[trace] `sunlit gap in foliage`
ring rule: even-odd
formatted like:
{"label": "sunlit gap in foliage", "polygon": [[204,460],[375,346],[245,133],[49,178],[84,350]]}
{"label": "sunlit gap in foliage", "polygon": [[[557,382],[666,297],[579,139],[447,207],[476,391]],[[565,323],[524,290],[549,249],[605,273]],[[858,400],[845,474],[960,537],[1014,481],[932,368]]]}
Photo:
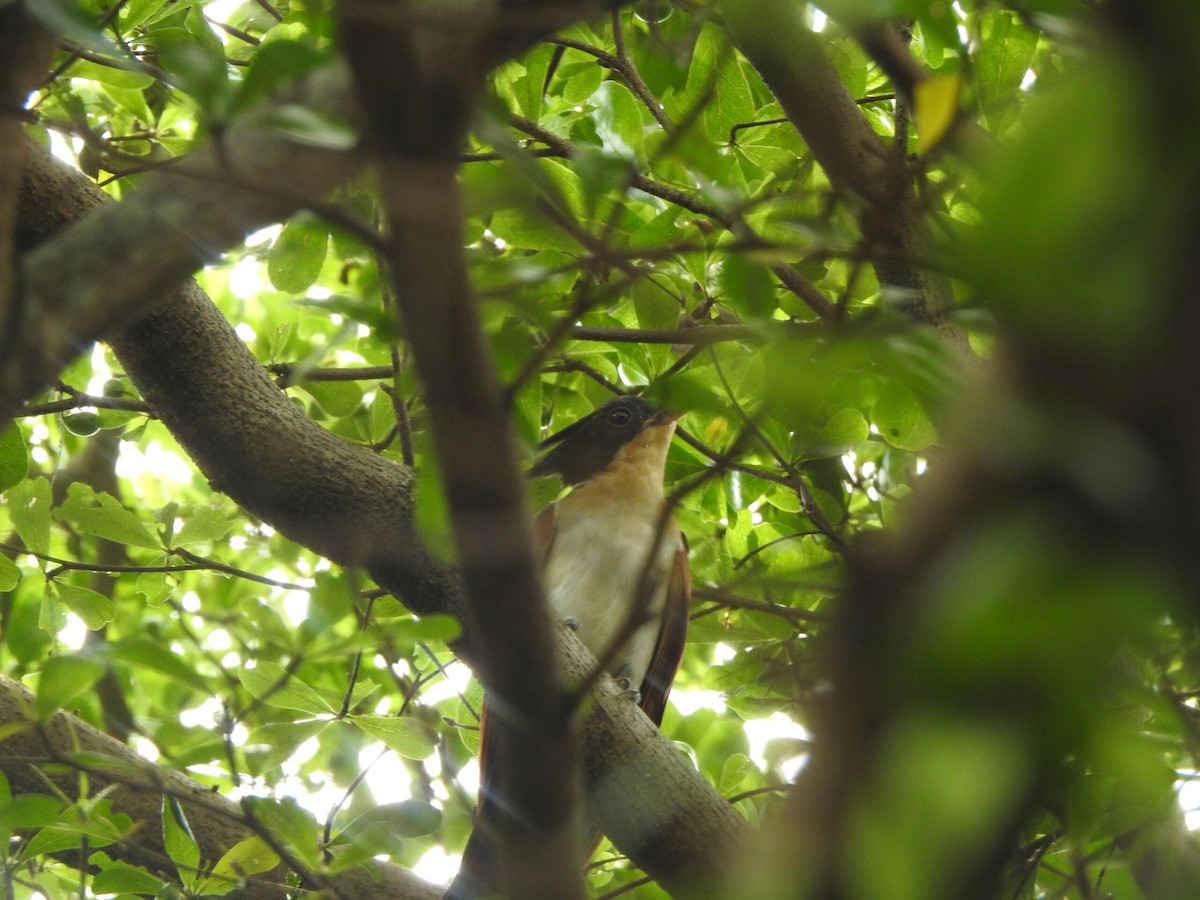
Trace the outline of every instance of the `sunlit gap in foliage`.
{"label": "sunlit gap in foliage", "polygon": [[[748,741],[750,758],[764,773],[772,768],[771,759],[787,781],[793,782],[808,761],[808,751],[785,755],[787,747],[798,742],[805,745],[812,739],[808,730],[782,712],[777,711],[765,718],[745,721],[744,728]],[[771,742],[784,742],[784,753],[770,747]]]}
{"label": "sunlit gap in foliage", "polygon": [[1186,826],[1190,831],[1200,831],[1200,772],[1192,771],[1184,771],[1180,773],[1180,780],[1177,784],[1177,793],[1180,806],[1184,814]]}
{"label": "sunlit gap in foliage", "polygon": [[[243,4],[244,0],[211,0],[204,8],[205,17],[211,21],[226,22]],[[228,44],[231,38],[224,30],[218,28],[213,30],[222,43]]]}
{"label": "sunlit gap in foliage", "polygon": [[964,23],[967,19],[967,15],[966,11],[958,0],[952,3],[952,8],[959,22],[957,29],[960,39],[964,45],[970,44],[970,35]]}
{"label": "sunlit gap in foliage", "polygon": [[90,357],[92,376],[87,385],[86,392],[92,395],[99,395],[103,393],[106,382],[113,377],[113,372],[108,364],[105,347],[101,342],[93,345]]}
{"label": "sunlit gap in foliage", "polygon": [[442,846],[434,846],[427,851],[411,869],[419,877],[433,884],[448,884],[457,872],[461,863],[461,856],[457,854],[447,854]]}
{"label": "sunlit gap in foliage", "polygon": [[80,618],[73,612],[66,612],[66,626],[56,633],[56,638],[61,645],[72,650],[80,650],[83,646],[88,633],[88,628]]}
{"label": "sunlit gap in foliage", "polygon": [[[121,448],[116,465],[116,474],[119,479],[145,484],[142,479],[151,476],[158,490],[171,485],[184,485],[190,483],[193,477],[193,470],[180,455],[165,447],[158,441],[152,441],[142,448],[131,442],[122,442]],[[151,497],[143,497],[148,502],[153,502]]]}

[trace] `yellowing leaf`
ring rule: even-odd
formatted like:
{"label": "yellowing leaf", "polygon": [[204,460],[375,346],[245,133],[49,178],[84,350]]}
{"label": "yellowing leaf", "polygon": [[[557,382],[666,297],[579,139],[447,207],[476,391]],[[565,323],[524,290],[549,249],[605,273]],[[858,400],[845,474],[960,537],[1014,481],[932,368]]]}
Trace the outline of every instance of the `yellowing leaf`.
{"label": "yellowing leaf", "polygon": [[914,104],[913,117],[918,137],[918,151],[924,156],[932,151],[946,135],[953,123],[958,111],[958,104],[962,86],[962,78],[958,73],[934,76],[917,83],[914,89]]}

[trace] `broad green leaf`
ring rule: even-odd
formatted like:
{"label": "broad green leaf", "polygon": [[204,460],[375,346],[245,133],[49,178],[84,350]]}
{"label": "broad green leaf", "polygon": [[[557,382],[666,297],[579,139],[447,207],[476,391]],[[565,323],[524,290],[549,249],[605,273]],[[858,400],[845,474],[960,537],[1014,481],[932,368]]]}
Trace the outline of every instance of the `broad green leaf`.
{"label": "broad green leaf", "polygon": [[20,428],[15,424],[10,424],[0,432],[0,494],[17,484],[25,477],[28,470],[28,454]]}
{"label": "broad green leaf", "polygon": [[679,302],[660,284],[650,277],[637,280],[630,288],[630,297],[636,311],[638,326],[643,329],[670,329],[676,325],[681,310]]}
{"label": "broad green leaf", "polygon": [[13,590],[20,582],[22,575],[20,568],[7,556],[0,554],[0,592]]}
{"label": "broad green leaf", "polygon": [[593,110],[591,119],[604,142],[604,149],[626,159],[640,159],[644,157],[644,127],[642,119],[643,105],[622,82],[606,81],[599,86],[589,100]]}
{"label": "broad green leaf", "polygon": [[288,798],[280,800],[253,798],[249,802],[254,814],[260,822],[269,828],[290,847],[304,864],[315,867],[319,864],[319,853],[317,843],[318,825],[312,814],[298,805],[294,799]]}
{"label": "broad green leaf", "polygon": [[51,489],[49,481],[44,478],[32,478],[23,481],[10,489],[5,499],[13,525],[27,548],[36,553],[47,554],[49,550],[50,536],[50,515]]}
{"label": "broad green leaf", "polygon": [[442,822],[442,812],[430,804],[415,800],[407,800],[394,803],[383,804],[367,811],[349,824],[337,838],[338,843],[344,841],[367,844],[375,852],[387,852],[396,848],[400,839],[418,837],[436,832]]}
{"label": "broad green leaf", "polygon": [[1000,137],[1007,124],[1015,119],[1022,98],[1018,89],[1034,62],[1039,37],[1035,31],[1021,22],[1012,12],[996,10],[983,14],[982,30],[985,40],[981,41],[975,65],[975,81],[980,103],[994,135]]}
{"label": "broad green leaf", "polygon": [[183,518],[183,524],[178,533],[173,536],[172,546],[181,546],[192,544],[208,543],[220,540],[230,531],[232,524],[227,514],[219,507],[201,506],[189,511]]}
{"label": "broad green leaf", "polygon": [[65,605],[80,618],[89,630],[95,631],[112,621],[115,615],[115,605],[111,599],[93,590],[64,582],[56,582],[54,586]]}
{"label": "broad green leaf", "polygon": [[726,758],[722,764],[715,786],[722,795],[727,796],[735,792],[745,780],[748,774],[754,770],[754,766],[746,755],[741,753],[735,753]]}
{"label": "broad green leaf", "polygon": [[164,796],[162,805],[163,845],[167,854],[176,865],[181,881],[185,888],[190,888],[199,882],[200,850],[183,809],[178,800],[170,796]]}
{"label": "broad green leaf", "polygon": [[257,776],[274,770],[292,755],[301,744],[319,734],[334,722],[331,718],[323,718],[304,721],[272,723],[252,731],[246,746],[247,767],[249,774]]}
{"label": "broad green leaf", "polygon": [[339,418],[353,415],[360,407],[363,397],[362,389],[355,382],[343,381],[306,381],[299,386],[314,398],[325,412],[331,416]]}
{"label": "broad green leaf", "polygon": [[434,737],[425,723],[414,717],[405,716],[397,717],[373,715],[358,715],[349,717],[349,721],[402,756],[411,759],[419,760],[428,758],[435,750],[436,744]]}
{"label": "broad green leaf", "polygon": [[138,594],[144,597],[147,605],[151,607],[158,607],[171,595],[173,587],[166,574],[159,572],[143,572],[138,575],[135,589]]}
{"label": "broad green leaf", "polygon": [[869,439],[869,426],[862,413],[856,409],[843,409],[834,414],[817,433],[813,443],[818,453],[825,455],[837,455]]}
{"label": "broad green leaf", "polygon": [[744,320],[751,321],[769,319],[776,307],[774,282],[766,266],[749,261],[744,254],[733,254],[726,258],[722,264],[720,281],[724,291],[724,299]]}
{"label": "broad green leaf", "polygon": [[69,611],[52,582],[46,581],[40,606],[38,621],[39,627],[51,636],[55,636],[67,626],[68,622],[67,615]]}
{"label": "broad green leaf", "polygon": [[[241,841],[228,850],[214,866],[211,873],[214,877],[206,880],[201,892],[222,895],[235,888],[242,877],[260,874],[272,870],[279,862],[279,856],[261,837],[254,835]],[[233,879],[227,882],[217,881],[221,877]]]}
{"label": "broad green leaf", "polygon": [[323,221],[309,214],[299,214],[291,219],[283,228],[272,246],[268,256],[268,275],[272,283],[278,290],[294,294],[302,294],[311,286],[318,276],[324,263],[329,247],[329,228]]}
{"label": "broad green leaf", "polygon": [[[64,805],[63,801],[55,797],[44,794],[28,793],[6,798],[0,805],[0,833],[22,830],[31,830],[53,824],[58,818]],[[8,785],[5,779],[6,795]]]}
{"label": "broad green leaf", "polygon": [[163,879],[150,873],[144,869],[117,862],[112,864],[96,874],[92,879],[91,888],[96,894],[142,894],[157,895],[163,885]]}
{"label": "broad green leaf", "polygon": [[60,708],[66,707],[76,698],[88,692],[105,673],[107,667],[97,659],[73,655],[53,656],[47,660],[40,673],[34,708],[40,719],[47,719]]}
{"label": "broad green leaf", "polygon": [[319,66],[328,61],[328,53],[319,49],[309,40],[298,40],[279,35],[277,29],[272,29],[263,40],[258,50],[252,57],[234,104],[235,109],[247,108],[266,97],[275,87]]}
{"label": "broad green leaf", "polygon": [[937,440],[937,433],[927,414],[913,392],[899,380],[892,379],[884,388],[871,413],[872,422],[886,441],[895,447],[914,451],[924,449]]}
{"label": "broad green leaf", "polygon": [[289,674],[283,667],[275,663],[260,660],[254,668],[243,668],[238,671],[238,679],[254,697],[273,707],[296,710],[316,715],[326,715],[337,710],[320,695],[320,693],[293,674]]}
{"label": "broad green leaf", "polygon": [[74,481],[69,487],[66,501],[56,511],[58,518],[70,523],[82,532],[123,544],[150,549],[161,550],[161,543],[138,518],[135,514],[124,508],[117,499],[107,493],[94,491],[90,486]]}
{"label": "broad green leaf", "polygon": [[419,641],[448,643],[461,635],[462,630],[461,623],[452,616],[444,614],[433,614],[413,618],[404,624],[402,630],[404,639],[413,642]]}
{"label": "broad green leaf", "polygon": [[207,681],[170,649],[161,643],[142,637],[134,637],[110,646],[103,652],[107,658],[157,671],[181,683],[203,692],[210,689]]}

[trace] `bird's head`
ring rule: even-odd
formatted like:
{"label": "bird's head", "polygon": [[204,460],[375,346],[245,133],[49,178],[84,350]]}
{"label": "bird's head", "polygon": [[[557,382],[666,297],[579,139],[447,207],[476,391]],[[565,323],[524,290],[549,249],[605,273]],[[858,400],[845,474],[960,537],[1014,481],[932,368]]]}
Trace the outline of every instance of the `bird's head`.
{"label": "bird's head", "polygon": [[532,477],[558,474],[566,485],[575,485],[587,480],[613,463],[621,451],[635,441],[640,445],[659,451],[663,459],[680,414],[667,413],[640,397],[624,396],[610,400],[582,419],[559,431],[542,442],[540,449],[549,451],[529,470]]}

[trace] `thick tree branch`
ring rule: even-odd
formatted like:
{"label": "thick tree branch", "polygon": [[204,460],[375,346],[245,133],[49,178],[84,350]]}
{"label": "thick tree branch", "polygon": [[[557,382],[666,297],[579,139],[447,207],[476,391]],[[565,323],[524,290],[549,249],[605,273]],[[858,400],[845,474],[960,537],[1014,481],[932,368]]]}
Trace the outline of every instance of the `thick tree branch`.
{"label": "thick tree branch", "polygon": [[13,327],[20,313],[18,286],[15,277],[16,243],[14,237],[22,164],[26,149],[20,112],[24,107],[28,95],[42,76],[54,45],[53,36],[38,25],[27,13],[23,3],[17,2],[0,7],[0,360],[10,352],[9,341],[14,334]]}

